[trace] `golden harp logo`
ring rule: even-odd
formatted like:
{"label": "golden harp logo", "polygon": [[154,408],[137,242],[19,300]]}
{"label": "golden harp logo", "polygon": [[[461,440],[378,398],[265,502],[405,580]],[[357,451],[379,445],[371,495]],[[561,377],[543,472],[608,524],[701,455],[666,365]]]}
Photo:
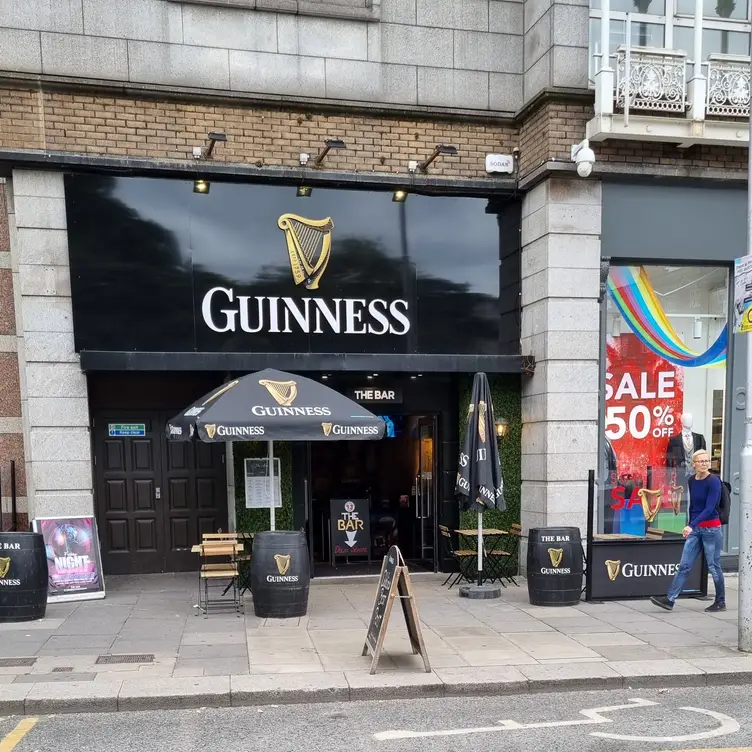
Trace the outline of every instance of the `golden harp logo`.
{"label": "golden harp logo", "polygon": [[621,564],[621,560],[606,560],[605,563],[607,570],[608,576],[610,581],[615,581],[620,572]]}
{"label": "golden harp logo", "polygon": [[296,285],[303,284],[308,291],[318,289],[320,281],[325,271],[330,258],[331,251],[332,231],[334,223],[331,217],[321,220],[312,220],[290,213],[279,216],[278,227],[284,232],[293,278]]}
{"label": "golden harp logo", "polygon": [[8,573],[10,569],[11,560],[8,556],[8,558],[0,558],[0,579],[5,578]]}
{"label": "golden harp logo", "polygon": [[548,553],[551,563],[554,568],[558,568],[560,566],[563,556],[563,548],[556,549],[552,548],[548,548]]}
{"label": "golden harp logo", "polygon": [[[653,522],[661,508],[662,498],[662,489],[650,490],[652,489],[639,489],[638,493],[641,503],[644,515],[647,522]],[[650,499],[652,497],[654,502],[651,506]]]}
{"label": "golden harp logo", "polygon": [[260,379],[259,384],[265,387],[274,400],[281,406],[289,407],[293,403],[297,396],[297,383],[293,380],[283,382],[263,379]]}
{"label": "golden harp logo", "polygon": [[216,433],[216,424],[206,424],[205,427],[207,434],[210,439],[213,439]]}
{"label": "golden harp logo", "polygon": [[478,431],[479,437],[482,443],[486,443],[486,403],[481,400],[478,404]]}
{"label": "golden harp logo", "polygon": [[283,576],[286,574],[290,567],[291,563],[291,555],[282,555],[276,554],[274,558],[279,574]]}
{"label": "golden harp logo", "polygon": [[328,437],[331,433],[333,425],[331,422],[322,422],[322,428],[324,435]]}

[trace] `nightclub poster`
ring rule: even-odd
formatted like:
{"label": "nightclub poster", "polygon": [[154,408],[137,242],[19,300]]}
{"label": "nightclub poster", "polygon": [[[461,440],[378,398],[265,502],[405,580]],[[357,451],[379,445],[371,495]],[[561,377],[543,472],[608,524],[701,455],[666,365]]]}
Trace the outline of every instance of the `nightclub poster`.
{"label": "nightclub poster", "polygon": [[34,531],[42,534],[45,545],[49,576],[48,602],[98,599],[105,597],[105,591],[96,521],[93,516],[80,516],[78,517],[36,518],[32,524]]}
{"label": "nightclub poster", "polygon": [[609,338],[607,343],[605,432],[610,456],[607,485],[609,489],[604,518],[608,532],[644,535],[648,525],[673,530],[670,518],[678,517],[681,506],[682,491],[676,480],[674,471],[667,467],[667,450],[670,437],[681,431],[680,418],[683,406],[683,368],[669,362],[643,345],[636,335],[629,333]]}

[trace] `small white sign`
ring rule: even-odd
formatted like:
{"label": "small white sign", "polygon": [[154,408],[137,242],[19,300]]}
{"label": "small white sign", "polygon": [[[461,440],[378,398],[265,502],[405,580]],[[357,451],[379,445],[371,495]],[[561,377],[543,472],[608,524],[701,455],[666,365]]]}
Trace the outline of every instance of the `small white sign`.
{"label": "small white sign", "polygon": [[[246,508],[271,508],[271,503],[269,468],[269,458],[245,458],[245,480]],[[282,504],[280,476],[280,458],[274,458],[274,508],[281,508]]]}
{"label": "small white sign", "polygon": [[514,160],[514,156],[510,154],[488,154],[486,157],[485,168],[488,173],[504,173],[511,174],[515,171]]}

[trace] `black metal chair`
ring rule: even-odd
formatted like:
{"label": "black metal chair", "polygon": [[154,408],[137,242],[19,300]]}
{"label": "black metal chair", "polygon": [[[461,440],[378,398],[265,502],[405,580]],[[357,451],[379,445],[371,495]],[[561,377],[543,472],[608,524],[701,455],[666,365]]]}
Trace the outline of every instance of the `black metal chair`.
{"label": "black metal chair", "polygon": [[454,576],[454,578],[449,586],[449,590],[462,579],[470,580],[465,570],[469,566],[471,566],[473,561],[477,561],[477,552],[472,550],[459,549],[455,549],[452,539],[452,532],[445,526],[439,525],[439,532],[443,539],[447,554],[456,562],[458,568],[458,572],[451,572],[442,584],[444,587]]}

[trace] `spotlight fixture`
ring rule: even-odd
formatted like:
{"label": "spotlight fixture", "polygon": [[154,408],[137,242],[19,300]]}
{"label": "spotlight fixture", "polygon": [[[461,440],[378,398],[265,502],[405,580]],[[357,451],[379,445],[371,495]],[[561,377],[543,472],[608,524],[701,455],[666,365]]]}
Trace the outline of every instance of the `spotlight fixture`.
{"label": "spotlight fixture", "polygon": [[497,438],[501,439],[505,438],[508,432],[508,421],[504,418],[495,421],[495,429]]}
{"label": "spotlight fixture", "polygon": [[392,201],[398,203],[403,203],[406,201],[408,194],[405,190],[400,189],[393,192]]}
{"label": "spotlight fixture", "polygon": [[453,156],[457,154],[457,149],[455,146],[439,144],[436,147],[433,153],[423,162],[417,165],[421,172],[425,172],[432,162],[440,155]]}
{"label": "spotlight fixture", "polygon": [[193,147],[193,156],[197,159],[211,159],[213,154],[214,149],[217,142],[226,142],[227,138],[226,134],[222,132],[210,132],[207,137],[209,144],[203,147]]}
{"label": "spotlight fixture", "polygon": [[325,142],[325,148],[318,154],[313,163],[314,168],[319,167],[331,149],[345,149],[346,145],[344,141],[339,139],[327,139]]}
{"label": "spotlight fixture", "polygon": [[306,166],[310,158],[310,154],[309,154],[305,152],[301,152],[299,155],[299,162],[301,166]]}
{"label": "spotlight fixture", "polygon": [[302,186],[298,186],[296,193],[297,197],[310,197],[312,193],[312,186],[304,186],[300,185]]}
{"label": "spotlight fixture", "polygon": [[202,179],[196,179],[194,182],[193,191],[194,193],[203,194],[208,194],[210,191],[210,182],[206,180]]}

